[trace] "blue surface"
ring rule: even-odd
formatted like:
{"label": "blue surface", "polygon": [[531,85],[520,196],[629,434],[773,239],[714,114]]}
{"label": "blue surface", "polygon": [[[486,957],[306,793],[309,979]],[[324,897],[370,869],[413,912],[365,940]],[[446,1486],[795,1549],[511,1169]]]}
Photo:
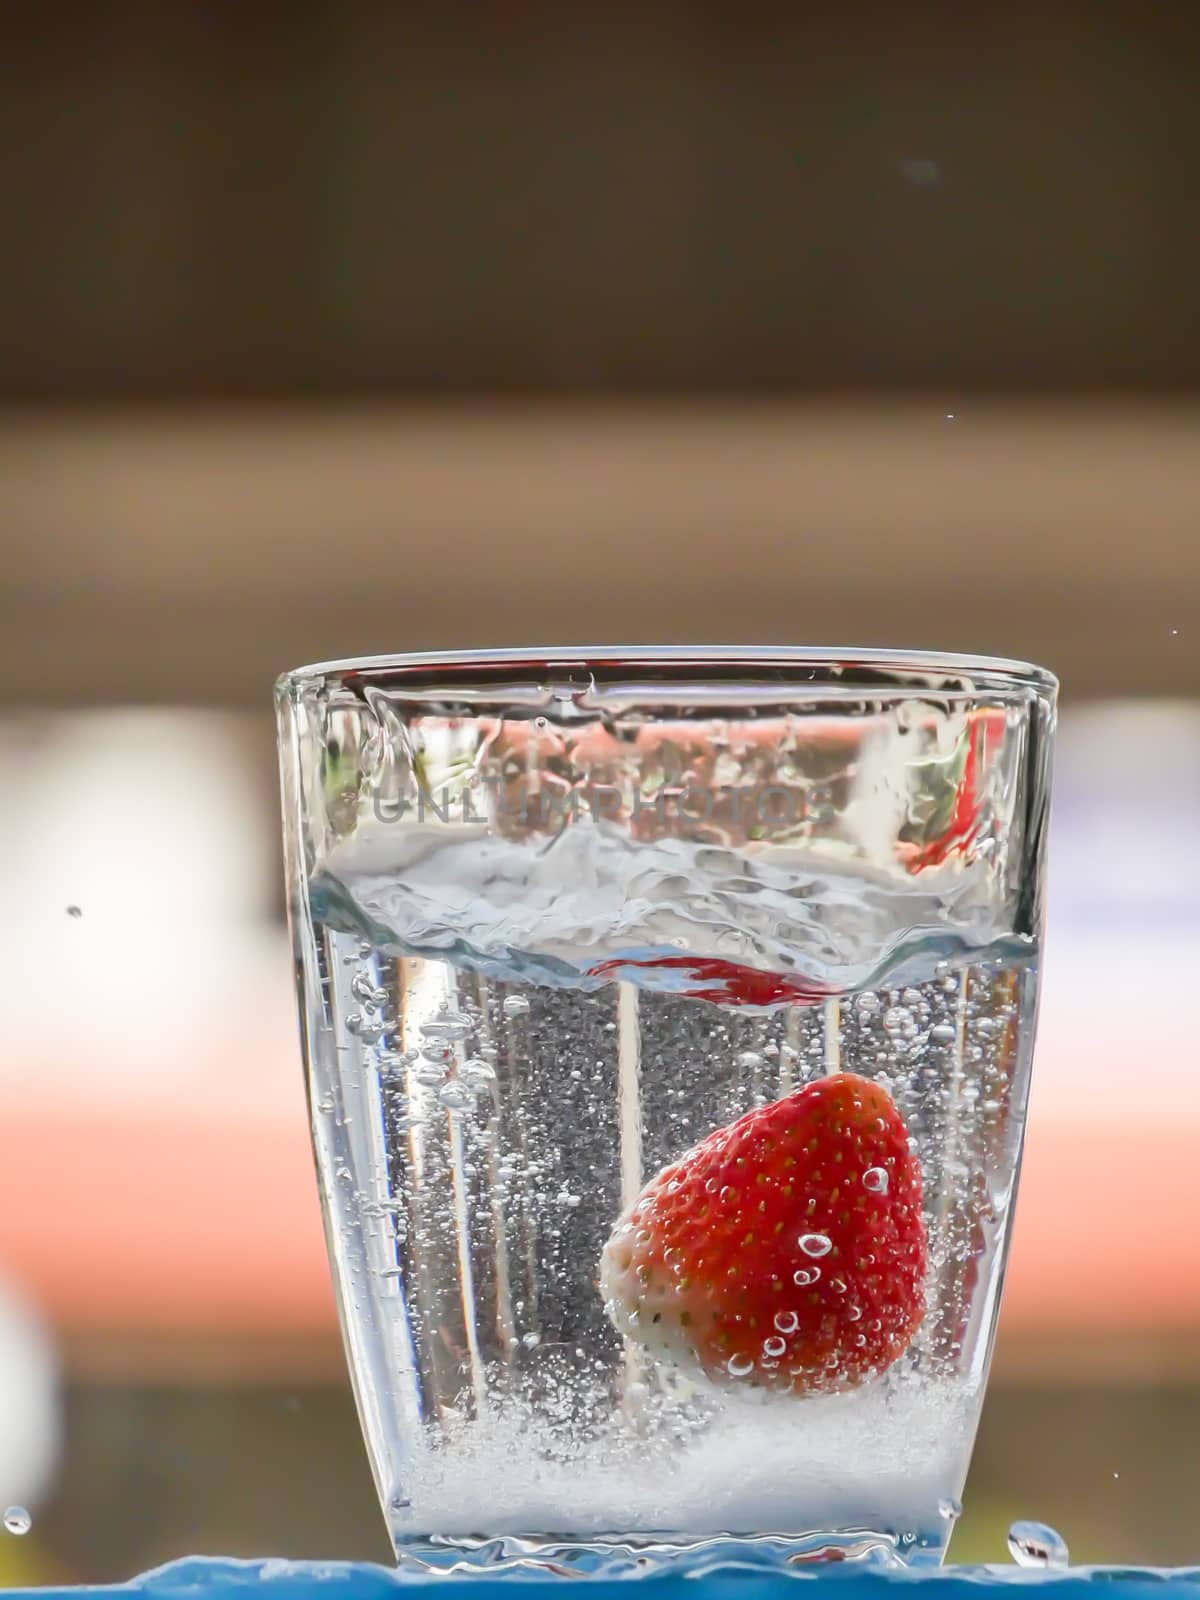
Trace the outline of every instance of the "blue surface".
{"label": "blue surface", "polygon": [[[768,1600],[772,1589],[782,1594],[797,1584],[820,1584],[830,1590],[830,1600],[885,1600],[888,1589],[930,1583],[937,1587],[936,1600],[986,1600],[986,1591],[1036,1585],[1053,1591],[1048,1600],[1161,1600],[1164,1584],[1200,1600],[1200,1569],[1089,1568],[1049,1571],[1005,1566],[910,1569],[827,1563],[785,1571],[727,1561],[690,1571],[661,1568],[632,1579],[585,1578],[589,1600],[625,1591],[630,1581],[652,1586],[655,1600],[696,1600],[696,1582],[703,1581],[706,1600],[734,1600],[753,1589],[755,1600]],[[395,1600],[399,1589],[454,1586],[461,1580],[453,1576],[396,1570],[365,1564],[219,1560],[194,1558],[172,1563],[124,1584],[105,1587],[8,1591],[8,1596],[69,1597],[132,1595],[154,1600],[354,1600]],[[517,1600],[525,1589],[544,1591],[546,1584],[570,1585],[577,1580],[543,1572],[470,1575],[476,1592],[491,1586],[503,1600]]]}

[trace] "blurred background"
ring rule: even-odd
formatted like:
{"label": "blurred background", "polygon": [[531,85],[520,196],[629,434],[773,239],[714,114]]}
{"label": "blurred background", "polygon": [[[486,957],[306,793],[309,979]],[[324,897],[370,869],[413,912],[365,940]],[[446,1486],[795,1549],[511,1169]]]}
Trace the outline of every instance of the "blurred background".
{"label": "blurred background", "polygon": [[270,684],[279,669],[326,656],[495,644],[666,641],[893,644],[1021,655],[1051,665],[1064,681],[1045,1000],[1027,1168],[998,1354],[955,1557],[1000,1560],[1013,1516],[1053,1522],[1079,1561],[1198,1562],[1194,1463],[1200,1436],[1200,1126],[1190,1000],[1200,956],[1200,8],[1184,4],[892,5],[599,3],[172,5],[114,1],[6,14],[0,86],[0,791],[8,854],[0,938],[0,1501],[29,1508],[31,1531],[0,1534],[0,1582],[113,1579],[185,1552],[388,1558],[344,1375],[308,1153],[280,883]]}

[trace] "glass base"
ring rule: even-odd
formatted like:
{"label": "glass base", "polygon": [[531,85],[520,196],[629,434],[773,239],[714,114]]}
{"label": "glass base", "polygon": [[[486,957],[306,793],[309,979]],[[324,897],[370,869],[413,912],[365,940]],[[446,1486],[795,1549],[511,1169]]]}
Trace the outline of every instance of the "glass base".
{"label": "glass base", "polygon": [[935,1533],[852,1528],[795,1534],[715,1535],[692,1539],[685,1536],[645,1534],[576,1540],[548,1536],[406,1540],[395,1545],[399,1569],[448,1575],[513,1574],[573,1577],[624,1578],[660,1573],[665,1569],[688,1577],[739,1570],[779,1571],[825,1561],[848,1561],[892,1568],[933,1567],[941,1564],[949,1536],[948,1526]]}

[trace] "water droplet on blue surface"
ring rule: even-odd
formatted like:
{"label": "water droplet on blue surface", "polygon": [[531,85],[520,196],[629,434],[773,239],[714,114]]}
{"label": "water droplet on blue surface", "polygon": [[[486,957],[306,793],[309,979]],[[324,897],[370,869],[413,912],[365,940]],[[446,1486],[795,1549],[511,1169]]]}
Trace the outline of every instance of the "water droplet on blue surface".
{"label": "water droplet on blue surface", "polygon": [[1017,1565],[1028,1568],[1059,1569],[1067,1567],[1069,1563],[1068,1546],[1060,1534],[1048,1525],[1039,1522],[1018,1520],[1011,1524],[1007,1538],[1008,1549]]}

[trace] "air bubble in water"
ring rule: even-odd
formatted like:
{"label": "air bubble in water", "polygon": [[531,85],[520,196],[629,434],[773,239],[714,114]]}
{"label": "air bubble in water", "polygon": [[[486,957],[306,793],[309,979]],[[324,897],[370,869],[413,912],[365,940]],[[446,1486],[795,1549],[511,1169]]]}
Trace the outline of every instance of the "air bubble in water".
{"label": "air bubble in water", "polygon": [[432,1088],[439,1086],[446,1077],[447,1069],[446,1064],[436,1062],[422,1061],[414,1073],[415,1081],[422,1086]]}
{"label": "air bubble in water", "polygon": [[886,1194],[889,1186],[889,1176],[885,1168],[879,1167],[868,1168],[863,1174],[862,1179],[863,1187],[874,1193]]}
{"label": "air bubble in water", "polygon": [[374,981],[368,973],[359,970],[352,980],[350,987],[351,994],[369,1008],[374,1009],[376,1005],[375,997],[376,993]]}
{"label": "air bubble in water", "polygon": [[878,1012],[881,1007],[881,1001],[875,993],[865,992],[858,995],[855,1003],[858,1010],[863,1013],[870,1015]]}
{"label": "air bubble in water", "polygon": [[1033,1521],[1015,1521],[1009,1528],[1007,1539],[1009,1551],[1017,1565],[1028,1568],[1066,1568],[1069,1563],[1069,1552],[1066,1542],[1058,1532],[1047,1525]]}
{"label": "air bubble in water", "polygon": [[529,1331],[522,1338],[522,1343],[526,1349],[533,1350],[541,1343],[541,1337],[539,1333],[535,1331]]}
{"label": "air bubble in water", "polygon": [[472,1023],[470,1018],[459,1012],[448,1010],[439,1013],[421,1025],[419,1030],[423,1038],[453,1040],[465,1038],[472,1031]]}
{"label": "air bubble in water", "polygon": [[956,1029],[951,1023],[940,1023],[933,1026],[930,1031],[930,1040],[939,1043],[952,1043],[956,1036]]}
{"label": "air bubble in water", "polygon": [[28,1533],[32,1526],[32,1517],[26,1508],[19,1505],[11,1505],[4,1511],[4,1526],[7,1532],[16,1536],[22,1536]]}
{"label": "air bubble in water", "polygon": [[765,1356],[770,1359],[778,1359],[784,1355],[787,1347],[784,1338],[777,1336],[767,1337],[763,1344],[763,1351]]}
{"label": "air bubble in water", "polygon": [[798,1329],[798,1318],[795,1312],[788,1311],[777,1313],[774,1318],[774,1325],[781,1334],[792,1334]]}
{"label": "air bubble in water", "polygon": [[808,1269],[798,1269],[793,1275],[793,1280],[799,1287],[809,1287],[821,1278],[821,1269],[815,1266]]}
{"label": "air bubble in water", "polygon": [[828,1236],[818,1233],[808,1233],[801,1236],[798,1242],[801,1250],[807,1255],[813,1258],[820,1258],[828,1254],[832,1247],[832,1242]]}
{"label": "air bubble in water", "polygon": [[355,1012],[347,1019],[346,1026],[348,1031],[356,1036],[365,1044],[376,1043],[383,1033],[382,1025],[360,1013]]}
{"label": "air bubble in water", "polygon": [[495,1083],[497,1075],[493,1066],[481,1058],[472,1058],[466,1062],[462,1070],[462,1076],[474,1090],[481,1091]]}
{"label": "air bubble in water", "polygon": [[504,1000],[501,1008],[504,1016],[511,1019],[528,1013],[530,1009],[530,1003],[527,997],[520,995],[509,995]]}
{"label": "air bubble in water", "polygon": [[950,1521],[956,1520],[961,1515],[962,1505],[954,1498],[944,1498],[938,1501],[938,1514],[944,1519]]}
{"label": "air bubble in water", "polygon": [[913,1020],[907,1008],[899,1005],[889,1007],[885,1012],[882,1019],[884,1028],[890,1033],[899,1033],[907,1027]]}
{"label": "air bubble in water", "polygon": [[438,1102],[444,1109],[454,1112],[464,1111],[474,1106],[474,1097],[469,1087],[456,1079],[444,1084],[438,1091]]}
{"label": "air bubble in water", "polygon": [[753,1071],[763,1066],[763,1057],[758,1051],[747,1050],[740,1053],[737,1058],[738,1065],[746,1070]]}
{"label": "air bubble in water", "polygon": [[755,1363],[752,1357],[742,1354],[730,1357],[726,1363],[726,1369],[730,1375],[735,1378],[745,1377],[753,1371]]}

